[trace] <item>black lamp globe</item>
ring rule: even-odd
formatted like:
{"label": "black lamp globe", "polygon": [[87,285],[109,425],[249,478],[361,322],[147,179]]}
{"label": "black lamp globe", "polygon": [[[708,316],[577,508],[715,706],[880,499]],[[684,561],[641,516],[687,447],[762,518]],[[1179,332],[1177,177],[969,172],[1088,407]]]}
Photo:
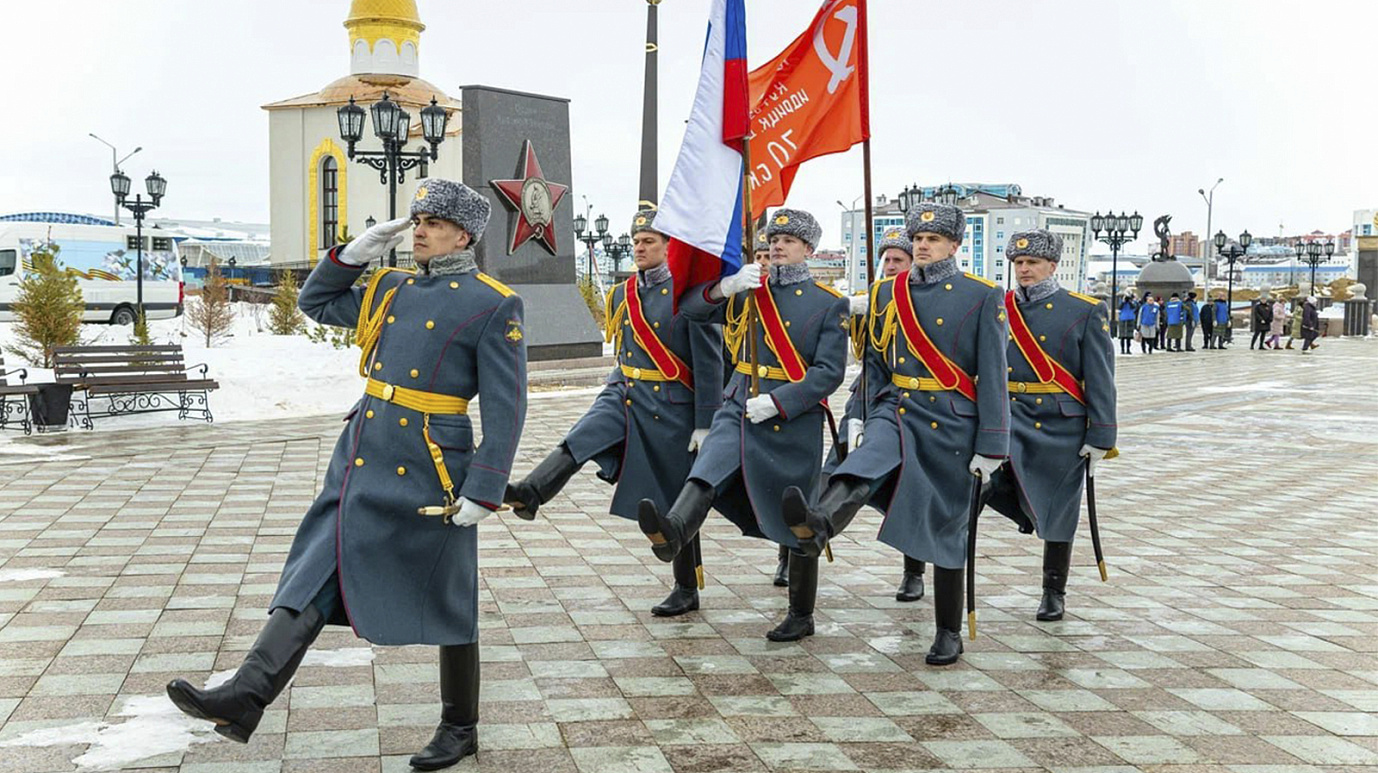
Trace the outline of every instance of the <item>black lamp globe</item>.
{"label": "black lamp globe", "polygon": [[123,201],[127,196],[130,190],[131,183],[130,178],[121,171],[117,170],[110,178],[111,189],[118,201]]}
{"label": "black lamp globe", "polygon": [[448,119],[448,114],[446,110],[438,105],[436,99],[432,97],[430,105],[422,109],[420,113],[424,138],[429,143],[434,146],[443,141]]}
{"label": "black lamp globe", "polygon": [[1324,253],[1327,258],[1331,257],[1335,254],[1336,246],[1333,241],[1328,241],[1324,246]]}
{"label": "black lamp globe", "polygon": [[1239,243],[1242,248],[1247,251],[1252,242],[1252,235],[1246,230],[1240,234]]}
{"label": "black lamp globe", "polygon": [[153,200],[155,204],[159,203],[161,199],[165,194],[167,185],[167,181],[155,170],[145,178],[146,189],[149,195]]}
{"label": "black lamp globe", "polygon": [[606,234],[608,228],[609,222],[608,218],[605,215],[601,214],[595,221],[595,227],[598,234],[602,235]]}
{"label": "black lamp globe", "polygon": [[626,248],[630,246],[631,242],[631,237],[625,233],[618,237],[618,243],[622,248]]}
{"label": "black lamp globe", "polygon": [[337,109],[337,118],[341,138],[351,145],[358,142],[362,139],[365,111],[355,103],[355,99],[351,96],[348,104]]}
{"label": "black lamp globe", "polygon": [[1129,224],[1130,228],[1136,235],[1141,230],[1144,218],[1136,211],[1129,219]]}
{"label": "black lamp globe", "polygon": [[1093,236],[1097,235],[1100,231],[1105,230],[1105,217],[1103,216],[1097,211],[1090,219],[1090,226],[1093,232]]}
{"label": "black lamp globe", "polygon": [[371,106],[372,119],[375,136],[384,141],[391,141],[397,137],[397,131],[401,108],[384,92],[382,99]]}
{"label": "black lamp globe", "polygon": [[1218,232],[1213,238],[1214,243],[1218,251],[1223,251],[1227,241],[1227,237],[1222,230]]}
{"label": "black lamp globe", "polygon": [[582,235],[587,227],[587,218],[581,214],[575,216],[573,225],[577,235]]}

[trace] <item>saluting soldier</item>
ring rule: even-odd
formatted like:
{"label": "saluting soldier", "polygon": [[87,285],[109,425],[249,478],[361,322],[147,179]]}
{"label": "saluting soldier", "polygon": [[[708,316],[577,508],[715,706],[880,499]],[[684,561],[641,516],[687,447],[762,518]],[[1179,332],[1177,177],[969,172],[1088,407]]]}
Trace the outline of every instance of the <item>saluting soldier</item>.
{"label": "saluting soldier", "polygon": [[[902,230],[888,231],[876,247],[879,256],[882,278],[890,278],[909,271],[913,264],[912,243]],[[855,448],[864,434],[865,400],[860,387],[865,379],[858,377],[851,386],[839,440],[846,449]],[[923,577],[925,570],[925,562],[904,556],[903,576],[895,594],[896,601],[911,602],[922,599],[924,595]],[[864,363],[865,358],[867,322],[869,307],[869,293],[850,296],[852,319],[851,323],[853,352]],[[823,468],[825,479],[833,473],[841,460],[838,447],[834,445]]]}
{"label": "saluting soldier", "polygon": [[[299,295],[300,309],[319,323],[355,329],[361,349],[360,375],[367,377],[365,393],[349,413],[325,475],[324,487],[298,528],[263,630],[233,677],[221,686],[203,691],[178,678],[168,685],[169,696],[185,714],[215,722],[217,733],[247,743],[265,709],[288,684],[307,650],[326,624],[351,626],[357,636],[379,645],[440,644],[441,722],[429,746],[409,760],[413,768],[429,770],[448,766],[476,751],[479,689],[477,531],[474,526],[498,508],[525,419],[527,382],[522,300],[507,287],[478,271],[472,246],[482,237],[490,212],[489,200],[461,183],[433,178],[423,182],[410,209],[418,271],[382,269],[363,287],[354,286],[366,266],[401,241],[409,219],[397,219],[371,228],[318,263]],[[482,396],[482,444],[476,443],[467,407],[476,396]]]}
{"label": "saluting soldier", "polygon": [[[791,549],[798,543],[780,516],[781,495],[788,486],[815,494],[822,460],[824,423],[828,410],[824,400],[841,385],[845,372],[849,304],[838,292],[813,280],[806,260],[814,251],[822,231],[811,213],[781,208],[769,219],[770,263],[766,285],[759,264],[748,264],[732,276],[690,291],[683,301],[684,312],[706,324],[723,321],[736,371],[685,485],[668,511],[649,498],[641,501],[638,521],[658,557],[665,562],[690,546],[713,506],[748,535],[768,539]],[[788,570],[789,610],[785,619],[766,636],[773,641],[794,641],[813,634],[819,559],[791,551]],[[753,331],[749,320],[752,304],[760,315]],[[759,395],[752,395],[754,381],[759,384]],[[750,291],[751,305],[742,297]]]}
{"label": "saluting soldier", "polygon": [[[665,509],[687,478],[693,459],[722,401],[722,338],[717,326],[695,324],[673,309],[677,292],[666,259],[667,237],[654,229],[654,211],[636,214],[631,228],[637,274],[609,290],[606,301],[606,340],[615,343],[617,362],[592,406],[548,456],[520,482],[510,485],[504,498],[522,518],[531,519],[590,459],[599,466],[598,477],[616,485],[609,512],[635,520],[639,500],[650,499]],[[675,590],[651,611],[656,616],[676,616],[698,609],[701,560],[697,539],[674,560]]]}
{"label": "saluting soldier", "polygon": [[988,504],[1044,540],[1043,596],[1035,617],[1042,622],[1063,619],[1072,545],[1078,523],[1084,478],[1113,449],[1117,435],[1113,348],[1108,308],[1097,299],[1061,288],[1055,275],[1063,250],[1063,238],[1042,228],[1013,234],[1006,252],[1019,286],[1006,295],[1005,305],[1011,330],[1008,353],[1011,422],[1010,461],[994,475]]}
{"label": "saluting soldier", "polygon": [[886,513],[878,538],[913,559],[934,564],[933,591],[937,635],[925,661],[935,666],[956,663],[962,651],[961,630],[963,575],[973,500],[982,479],[987,481],[1008,455],[1009,407],[1005,391],[1007,330],[1001,292],[988,280],[959,271],[954,257],[965,232],[964,214],[954,206],[923,201],[906,214],[906,232],[912,241],[914,265],[908,273],[875,283],[868,311],[866,366],[870,404],[862,440],[833,473],[817,505],[810,507],[803,490],[786,491],[784,517],[806,553],[817,556],[829,538],[841,533],[868,500]]}

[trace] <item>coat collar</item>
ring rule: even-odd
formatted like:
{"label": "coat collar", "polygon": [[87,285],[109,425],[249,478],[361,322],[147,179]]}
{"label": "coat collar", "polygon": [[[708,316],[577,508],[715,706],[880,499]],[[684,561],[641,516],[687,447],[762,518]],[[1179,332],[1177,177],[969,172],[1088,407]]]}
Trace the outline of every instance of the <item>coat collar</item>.
{"label": "coat collar", "polygon": [[470,273],[478,270],[474,252],[470,247],[463,250],[432,258],[424,269],[424,273],[431,276],[437,276]]}
{"label": "coat collar", "polygon": [[1016,290],[1016,297],[1021,302],[1037,302],[1053,295],[1060,289],[1060,285],[1056,277],[1050,277],[1029,287],[1019,286]]}
{"label": "coat collar", "polygon": [[645,287],[650,287],[663,283],[671,278],[671,274],[667,263],[663,263],[648,270],[638,272],[638,284]]}
{"label": "coat collar", "polygon": [[960,273],[955,262],[955,256],[924,266],[915,263],[909,271],[909,283],[914,284],[932,284],[949,279],[956,276]]}
{"label": "coat collar", "polygon": [[773,265],[769,267],[769,284],[775,286],[787,286],[807,281],[812,278],[811,272],[806,262],[793,264]]}

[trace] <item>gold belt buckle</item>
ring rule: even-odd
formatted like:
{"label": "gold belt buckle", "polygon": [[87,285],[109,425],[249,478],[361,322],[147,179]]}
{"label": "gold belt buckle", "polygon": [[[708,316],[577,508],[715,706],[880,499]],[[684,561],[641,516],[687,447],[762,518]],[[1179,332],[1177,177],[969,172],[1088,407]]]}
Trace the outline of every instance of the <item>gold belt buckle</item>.
{"label": "gold belt buckle", "polygon": [[641,369],[638,367],[633,367],[631,375],[633,379],[641,379],[642,373]]}
{"label": "gold belt buckle", "polygon": [[1016,382],[1017,384],[1016,391],[1021,394],[1027,392],[1028,386],[1027,382]]}
{"label": "gold belt buckle", "polygon": [[391,384],[385,384],[383,387],[381,397],[386,401],[392,401],[395,390],[395,386]]}
{"label": "gold belt buckle", "polygon": [[758,376],[762,378],[766,378],[768,376],[769,370],[768,366],[760,365],[758,368]]}
{"label": "gold belt buckle", "polygon": [[911,377],[909,380],[909,388],[912,390],[917,390],[920,385],[920,379],[916,377]]}

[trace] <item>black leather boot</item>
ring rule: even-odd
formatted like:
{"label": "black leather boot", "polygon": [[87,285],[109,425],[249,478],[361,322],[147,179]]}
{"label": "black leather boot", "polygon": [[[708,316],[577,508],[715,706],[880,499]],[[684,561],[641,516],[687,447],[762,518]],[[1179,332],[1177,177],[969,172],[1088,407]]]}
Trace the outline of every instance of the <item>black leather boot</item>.
{"label": "black leather boot", "polygon": [[261,720],[265,707],[274,701],[290,681],[310,645],[324,628],[325,620],[315,606],[308,605],[301,613],[284,608],[273,610],[265,626],[234,676],[227,682],[215,688],[202,690],[181,679],[172,680],[166,687],[169,698],[186,715],[215,722],[215,732],[235,741],[246,744]]}
{"label": "black leather boot", "polygon": [[410,758],[409,763],[416,770],[435,770],[451,766],[478,750],[477,730],[480,686],[480,669],[479,644],[474,643],[463,645],[440,645],[440,690],[442,701],[441,721],[430,743],[420,752]]}
{"label": "black leather boot", "polygon": [[895,596],[896,600],[902,602],[912,602],[922,599],[925,594],[923,582],[923,575],[925,571],[925,562],[904,556],[904,574]]}
{"label": "black leather boot", "polygon": [[517,516],[526,520],[534,520],[540,506],[549,501],[564,487],[580,467],[567,447],[562,443],[544,459],[522,480],[514,484],[509,483],[504,494],[504,503],[510,505]]}
{"label": "black leather boot", "polygon": [[816,558],[822,553],[828,540],[843,532],[869,498],[871,485],[848,476],[831,478],[817,505],[810,508],[802,490],[794,486],[786,487],[782,497],[782,514],[785,522],[799,542],[799,550],[805,554]]}
{"label": "black leather boot", "polygon": [[795,641],[814,634],[813,612],[816,598],[818,579],[818,557],[791,552],[789,559],[789,608],[785,619],[774,629],[767,633],[767,639],[778,642]]}
{"label": "black leather boot", "polygon": [[789,587],[789,556],[790,552],[788,548],[783,545],[779,547],[777,565],[773,580],[773,584],[777,587]]}
{"label": "black leather boot", "polygon": [[1043,596],[1036,615],[1037,621],[1057,621],[1063,618],[1065,610],[1065,590],[1069,572],[1071,553],[1071,542],[1045,542],[1043,566]]}
{"label": "black leather boot", "polygon": [[649,499],[639,501],[638,522],[641,529],[649,538],[656,556],[665,562],[671,562],[698,532],[705,520],[713,499],[713,488],[700,481],[689,479],[667,513],[661,514],[653,501]]}
{"label": "black leather boot", "polygon": [[957,662],[963,650],[961,633],[964,592],[964,572],[960,569],[946,569],[935,565],[933,575],[935,621],[937,630],[934,642],[925,660],[930,665],[949,665]]}
{"label": "black leather boot", "polygon": [[697,548],[698,538],[696,534],[689,546],[677,554],[672,562],[675,587],[664,601],[652,608],[652,614],[659,617],[670,617],[682,615],[700,609],[697,578],[697,567],[699,563],[699,552]]}

